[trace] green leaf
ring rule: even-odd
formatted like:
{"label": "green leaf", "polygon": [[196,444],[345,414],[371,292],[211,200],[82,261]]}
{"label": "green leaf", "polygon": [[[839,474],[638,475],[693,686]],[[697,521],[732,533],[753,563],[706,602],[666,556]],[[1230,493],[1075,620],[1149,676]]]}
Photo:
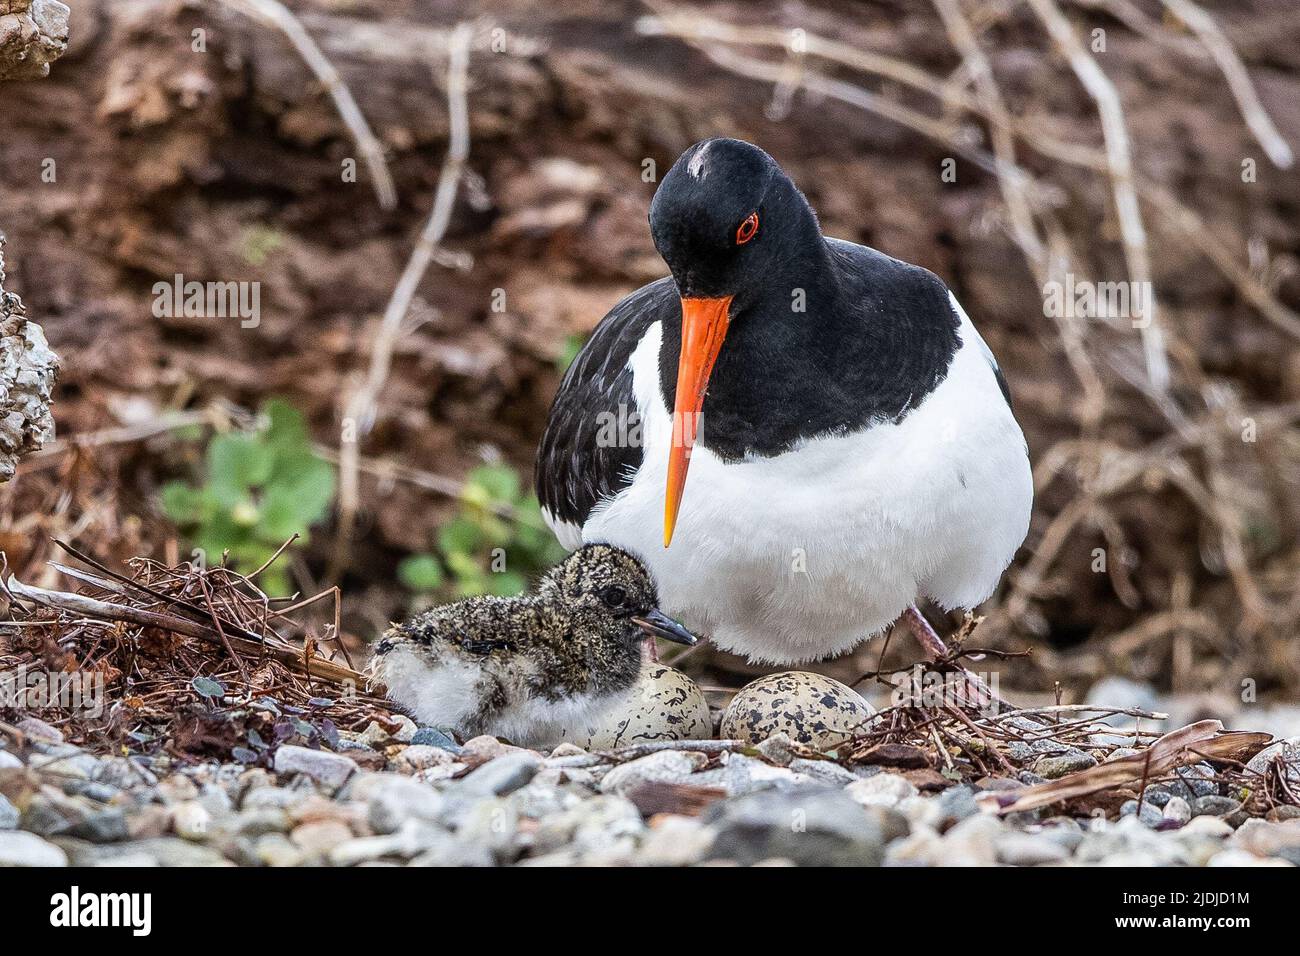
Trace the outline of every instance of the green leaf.
{"label": "green leaf", "polygon": [[406,558],[398,565],[398,577],[406,587],[416,592],[434,591],[444,584],[444,574],[441,564],[433,554],[416,554]]}
{"label": "green leaf", "polygon": [[441,526],[438,533],[438,548],[449,558],[454,555],[471,554],[479,548],[483,540],[482,534],[478,526],[472,521],[463,516]]}
{"label": "green leaf", "polygon": [[586,341],[586,336],[575,333],[567,336],[562,343],[555,360],[558,370],[562,373],[566,371],[581,351]]}
{"label": "green leaf", "polygon": [[262,411],[268,422],[265,434],[267,441],[273,445],[290,448],[310,448],[310,440],[304,417],[298,410],[282,399],[274,398],[264,404]]}
{"label": "green leaf", "polygon": [[274,460],[271,450],[252,435],[236,433],[215,436],[208,448],[207,457],[209,488],[219,503],[226,507],[232,507],[249,494],[250,490],[263,484],[270,476]]}
{"label": "green leaf", "polygon": [[483,465],[472,470],[467,479],[467,485],[483,489],[487,494],[489,500],[499,504],[513,504],[520,494],[520,478],[515,469],[507,465]]}
{"label": "green leaf", "polygon": [[210,503],[202,489],[193,487],[180,481],[174,481],[165,485],[161,491],[161,503],[165,514],[175,523],[182,526],[200,523],[211,509],[206,506]]}

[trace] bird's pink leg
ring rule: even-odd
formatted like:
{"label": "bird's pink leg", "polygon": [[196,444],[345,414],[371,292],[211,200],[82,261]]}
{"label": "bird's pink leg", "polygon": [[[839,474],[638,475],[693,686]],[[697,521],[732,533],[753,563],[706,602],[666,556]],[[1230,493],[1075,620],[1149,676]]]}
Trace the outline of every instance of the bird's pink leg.
{"label": "bird's pink leg", "polygon": [[[915,605],[911,605],[904,611],[901,618],[907,625],[930,660],[939,661],[948,658],[950,651],[946,644]],[[980,708],[987,708],[995,701],[1002,703],[993,694],[981,678],[962,667],[968,689],[972,697],[971,703]]]}

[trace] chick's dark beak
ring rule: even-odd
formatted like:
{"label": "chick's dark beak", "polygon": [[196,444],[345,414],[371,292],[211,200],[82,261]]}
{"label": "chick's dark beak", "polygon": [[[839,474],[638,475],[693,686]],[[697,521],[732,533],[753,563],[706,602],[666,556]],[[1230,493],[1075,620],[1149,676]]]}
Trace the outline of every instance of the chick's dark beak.
{"label": "chick's dark beak", "polygon": [[659,637],[677,643],[689,646],[695,645],[699,639],[687,629],[655,608],[646,614],[632,617],[632,621],[640,627],[649,637]]}

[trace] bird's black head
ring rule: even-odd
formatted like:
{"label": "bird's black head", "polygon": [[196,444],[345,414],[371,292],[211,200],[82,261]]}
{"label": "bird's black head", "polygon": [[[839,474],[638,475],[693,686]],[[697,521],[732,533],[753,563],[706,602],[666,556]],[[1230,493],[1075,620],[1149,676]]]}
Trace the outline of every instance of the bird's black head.
{"label": "bird's black head", "polygon": [[650,574],[640,559],[625,550],[606,544],[595,543],[583,546],[546,574],[539,585],[539,595],[556,599],[577,616],[592,623],[596,633],[616,636],[633,643],[647,636],[660,637],[687,645],[697,642],[694,635],[659,611],[657,590]]}
{"label": "bird's black head", "polygon": [[[744,141],[720,138],[703,141],[689,148],[666,174],[650,205],[649,222],[655,245],[670,269],[680,294],[682,316],[676,374],[673,443],[669,458],[665,511],[664,546],[670,544],[709,379],[732,322],[804,321],[793,306],[802,289],[805,300],[828,272],[829,254],[813,209],[768,153]],[[665,330],[664,342],[678,344],[677,330]]]}
{"label": "bird's black head", "polygon": [[789,273],[790,259],[797,259],[801,248],[815,245],[821,237],[815,214],[800,192],[767,152],[751,144],[735,139],[718,138],[702,141],[687,149],[664,177],[650,205],[649,220],[654,245],[670,269],[682,299],[729,299],[734,315]]}

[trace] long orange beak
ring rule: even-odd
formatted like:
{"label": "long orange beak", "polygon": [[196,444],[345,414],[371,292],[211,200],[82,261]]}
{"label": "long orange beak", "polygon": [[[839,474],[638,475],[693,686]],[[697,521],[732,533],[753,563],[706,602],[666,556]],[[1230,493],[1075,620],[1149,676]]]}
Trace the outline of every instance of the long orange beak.
{"label": "long orange beak", "polygon": [[710,376],[728,328],[731,296],[720,298],[682,298],[682,341],[677,380],[672,442],[669,461],[665,504],[664,547],[670,547],[688,470],[691,451],[698,430],[701,411]]}

